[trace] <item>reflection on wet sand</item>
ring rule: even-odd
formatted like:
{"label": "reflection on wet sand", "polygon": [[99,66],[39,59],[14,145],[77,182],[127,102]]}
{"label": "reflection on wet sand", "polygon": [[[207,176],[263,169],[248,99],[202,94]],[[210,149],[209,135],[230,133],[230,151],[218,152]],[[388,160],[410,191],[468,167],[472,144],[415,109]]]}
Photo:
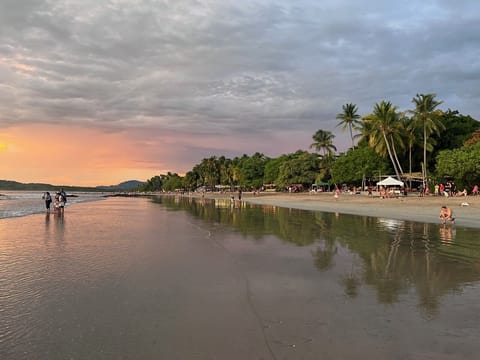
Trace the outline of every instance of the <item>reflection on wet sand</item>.
{"label": "reflection on wet sand", "polygon": [[452,242],[454,238],[456,232],[454,228],[453,230],[453,227],[448,225],[441,225],[439,231],[440,238],[443,244],[448,245],[450,245]]}
{"label": "reflection on wet sand", "polygon": [[204,200],[200,202],[190,198],[164,196],[153,200],[169,207],[181,208],[208,222],[216,222],[233,227],[245,236],[259,241],[265,236],[273,234],[282,240],[301,246],[312,246],[313,265],[320,271],[328,271],[333,268],[340,248],[349,252],[362,264],[355,266],[355,271],[347,271],[340,281],[344,284],[347,296],[355,296],[362,287],[372,287],[376,290],[379,303],[392,304],[398,302],[402,294],[413,290],[418,294],[418,306],[429,316],[437,314],[439,299],[443,296],[458,289],[464,284],[480,281],[480,245],[477,240],[480,236],[478,229],[462,229],[456,230],[449,226],[360,216],[298,210],[271,206],[259,206],[243,203],[241,209],[232,209],[231,204],[224,200]]}

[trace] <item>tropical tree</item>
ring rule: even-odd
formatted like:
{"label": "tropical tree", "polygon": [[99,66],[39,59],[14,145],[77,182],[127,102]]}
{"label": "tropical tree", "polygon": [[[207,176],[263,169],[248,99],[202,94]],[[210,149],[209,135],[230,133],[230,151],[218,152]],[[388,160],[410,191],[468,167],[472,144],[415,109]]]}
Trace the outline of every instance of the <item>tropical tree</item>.
{"label": "tropical tree", "polygon": [[423,128],[423,169],[422,173],[423,183],[427,182],[427,142],[432,133],[437,133],[445,128],[439,120],[439,116],[443,113],[441,111],[436,109],[440,105],[444,102],[435,100],[436,94],[417,94],[412,100],[415,106],[415,109],[410,111],[413,115],[413,119],[417,122],[417,124]]}
{"label": "tropical tree", "polygon": [[276,184],[277,179],[279,174],[279,170],[282,164],[290,158],[289,155],[284,154],[279,157],[275,158],[269,159],[265,165],[264,174],[264,178],[263,183],[266,184]]}
{"label": "tropical tree", "polygon": [[381,173],[385,174],[387,171],[391,171],[388,160],[377,153],[371,148],[367,146],[362,146],[350,149],[346,153],[339,156],[334,163],[331,171],[333,180],[337,183],[362,183],[363,187],[367,178],[372,178]]}
{"label": "tropical tree", "polygon": [[158,191],[162,190],[163,180],[158,174],[147,181],[143,186],[139,187],[139,191]]}
{"label": "tropical tree", "polygon": [[173,173],[169,172],[165,175],[160,175],[163,179],[163,184],[162,189],[166,191],[173,191],[177,190],[182,189],[184,185],[183,178],[176,173]]}
{"label": "tropical tree", "polygon": [[432,151],[426,150],[430,152],[429,167],[431,169],[434,163],[433,161],[441,150],[461,148],[477,129],[480,129],[480,122],[467,115],[460,114],[459,111],[448,109],[439,116],[439,120],[443,125],[444,129],[437,133],[433,133],[428,140],[433,140],[436,142]]}
{"label": "tropical tree", "polygon": [[199,185],[200,180],[201,178],[199,174],[195,171],[192,169],[193,170],[189,171],[185,174],[184,181],[184,186],[189,190],[195,190]]}
{"label": "tropical tree", "polygon": [[250,156],[245,155],[238,161],[238,167],[241,174],[240,185],[244,187],[250,188],[251,187],[256,188],[260,188],[263,184],[264,172],[265,166],[269,159],[263,154],[258,152]]}
{"label": "tropical tree", "polygon": [[327,131],[320,129],[312,136],[314,142],[309,147],[314,149],[318,152],[322,152],[322,157],[329,155],[333,155],[337,148],[333,144],[333,140],[335,136],[329,131]]}
{"label": "tropical tree", "polygon": [[436,173],[439,178],[447,176],[452,177],[458,186],[472,186],[478,182],[480,178],[480,164],[478,160],[480,157],[480,141],[472,145],[452,150],[442,150],[437,156],[436,169]]}
{"label": "tropical tree", "polygon": [[410,182],[409,186],[411,187],[412,168],[413,160],[413,156],[414,150],[419,144],[419,140],[421,137],[419,133],[419,129],[416,125],[415,121],[410,118],[404,118],[404,137],[406,145],[408,148],[408,165],[410,177]]}
{"label": "tropical tree", "polygon": [[357,113],[358,109],[356,105],[351,103],[348,103],[342,106],[343,112],[336,115],[336,119],[341,120],[338,125],[342,125],[342,131],[344,131],[348,128],[352,142],[352,147],[354,147],[354,141],[353,130],[360,122],[359,120],[361,116]]}
{"label": "tropical tree", "polygon": [[285,187],[291,184],[302,184],[303,186],[308,188],[315,180],[318,173],[319,163],[318,155],[300,150],[293,154],[280,165],[278,177],[276,181],[277,186],[281,187]]}
{"label": "tropical tree", "polygon": [[368,145],[375,150],[378,154],[383,155],[388,154],[398,179],[400,179],[403,172],[397,155],[396,146],[404,147],[402,136],[403,130],[403,125],[401,121],[402,117],[397,111],[398,107],[392,105],[392,103],[384,100],[380,103],[376,103],[372,114],[367,115],[364,120],[364,126],[370,133],[363,133],[368,139]]}

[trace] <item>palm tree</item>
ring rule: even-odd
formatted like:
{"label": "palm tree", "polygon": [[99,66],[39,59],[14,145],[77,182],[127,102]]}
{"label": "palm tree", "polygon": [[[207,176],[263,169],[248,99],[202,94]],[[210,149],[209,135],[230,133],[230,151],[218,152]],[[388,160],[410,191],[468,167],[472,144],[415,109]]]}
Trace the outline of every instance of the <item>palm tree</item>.
{"label": "palm tree", "polygon": [[322,157],[325,157],[327,155],[333,155],[334,151],[336,151],[336,147],[333,144],[333,140],[335,136],[329,131],[325,131],[321,129],[315,133],[312,137],[314,141],[309,147],[314,149],[319,152],[323,152]]}
{"label": "palm tree", "polygon": [[366,116],[364,120],[364,128],[370,132],[362,134],[367,137],[369,146],[382,156],[388,153],[395,172],[398,179],[402,177],[399,175],[404,173],[398,160],[395,143],[396,144],[403,148],[403,143],[401,138],[402,132],[401,130],[402,124],[400,120],[400,114],[396,112],[398,107],[392,105],[391,102],[382,101],[380,104],[375,104],[373,113]]}
{"label": "palm tree", "polygon": [[412,151],[417,142],[416,130],[419,129],[415,126],[415,122],[410,118],[406,118],[405,121],[405,140],[406,140],[409,152],[408,151],[409,164],[409,168],[410,180],[409,187],[411,188],[412,166]]}
{"label": "palm tree", "polygon": [[427,140],[433,132],[438,133],[445,128],[438,118],[442,111],[436,109],[443,101],[435,101],[436,94],[418,94],[411,100],[415,105],[415,109],[410,111],[413,115],[413,119],[420,125],[423,127],[423,169],[422,173],[423,183],[425,184],[427,177]]}
{"label": "palm tree", "polygon": [[341,120],[338,125],[342,125],[342,131],[345,131],[348,127],[352,142],[352,147],[354,147],[354,141],[353,130],[360,122],[359,120],[361,116],[357,113],[358,109],[356,105],[351,103],[348,103],[342,106],[343,112],[336,115],[336,119]]}

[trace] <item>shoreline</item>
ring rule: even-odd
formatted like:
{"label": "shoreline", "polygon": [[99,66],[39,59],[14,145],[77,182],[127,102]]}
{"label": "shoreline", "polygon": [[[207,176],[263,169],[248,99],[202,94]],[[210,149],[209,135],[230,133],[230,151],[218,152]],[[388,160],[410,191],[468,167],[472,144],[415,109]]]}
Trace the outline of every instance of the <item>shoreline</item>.
{"label": "shoreline", "polygon": [[[336,200],[333,193],[262,193],[255,195],[246,191],[242,196],[242,201],[253,204],[275,206],[305,210],[318,211],[384,218],[441,224],[438,216],[442,205],[446,205],[452,209],[455,217],[455,226],[474,228],[480,228],[480,196],[454,197],[431,196],[420,197],[414,193],[404,197],[384,199],[378,196],[369,196],[365,194],[352,195],[348,194],[341,194]],[[222,199],[229,200],[233,194],[238,202],[238,193],[205,193],[204,198],[209,199]],[[190,194],[194,197],[201,197],[201,194]],[[468,206],[462,206],[462,203],[468,203]]]}

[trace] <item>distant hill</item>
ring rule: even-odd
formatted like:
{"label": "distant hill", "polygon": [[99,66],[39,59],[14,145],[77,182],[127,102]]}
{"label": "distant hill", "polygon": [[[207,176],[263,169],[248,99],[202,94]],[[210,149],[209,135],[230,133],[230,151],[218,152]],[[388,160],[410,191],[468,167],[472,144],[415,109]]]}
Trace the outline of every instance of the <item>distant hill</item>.
{"label": "distant hill", "polygon": [[0,180],[0,190],[17,190],[50,191],[55,191],[61,188],[68,192],[77,191],[98,191],[96,192],[105,191],[130,191],[135,189],[139,186],[144,184],[143,182],[135,180],[131,180],[123,182],[117,185],[90,187],[72,186],[56,185],[41,183],[22,183],[14,181],[8,180]]}
{"label": "distant hill", "polygon": [[129,191],[137,189],[139,186],[144,185],[144,182],[143,182],[136,180],[130,180],[121,183],[117,185],[102,186],[98,186],[95,188],[104,191]]}

